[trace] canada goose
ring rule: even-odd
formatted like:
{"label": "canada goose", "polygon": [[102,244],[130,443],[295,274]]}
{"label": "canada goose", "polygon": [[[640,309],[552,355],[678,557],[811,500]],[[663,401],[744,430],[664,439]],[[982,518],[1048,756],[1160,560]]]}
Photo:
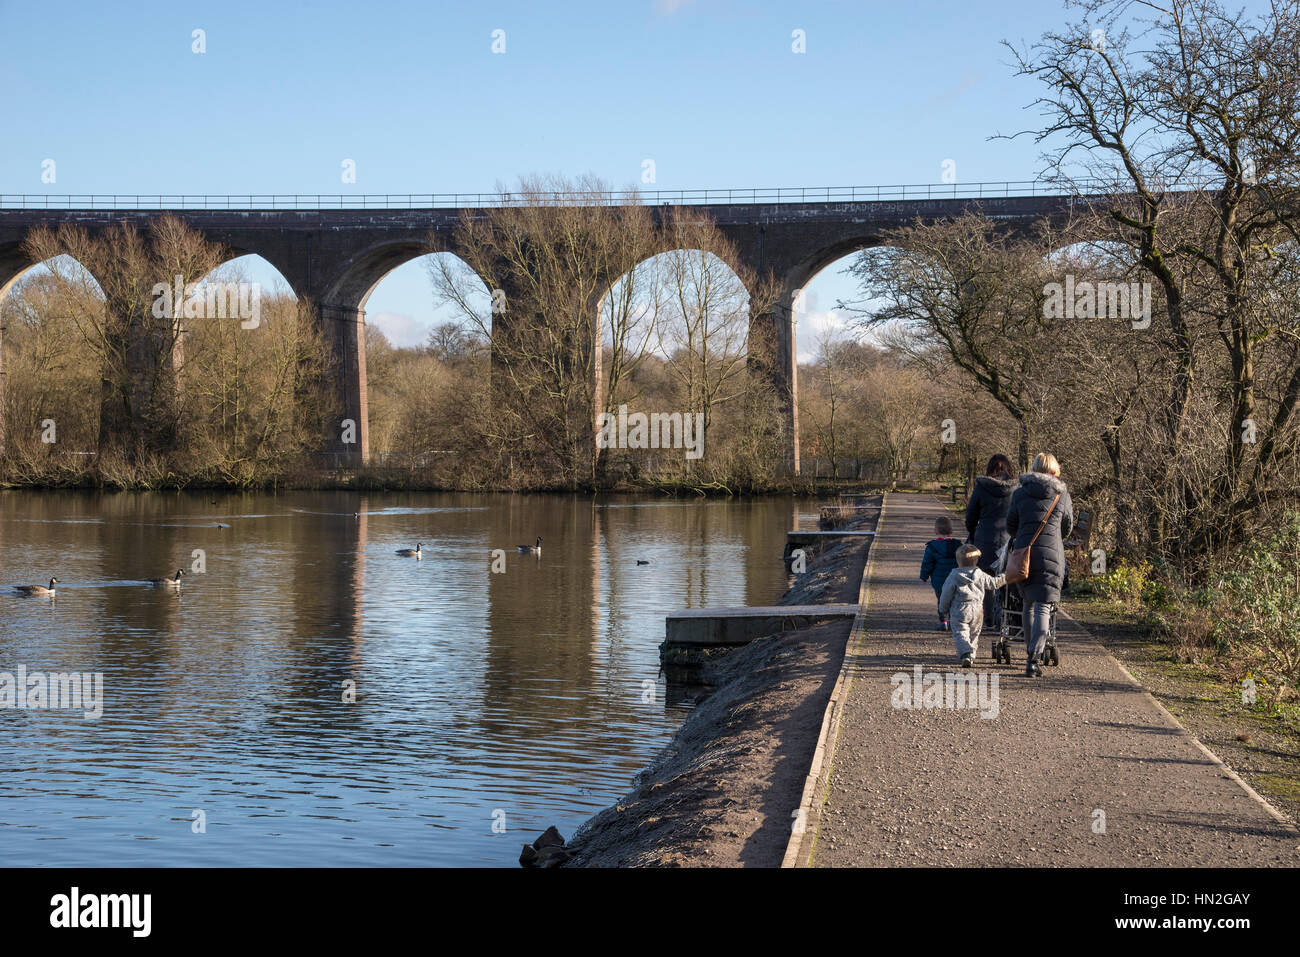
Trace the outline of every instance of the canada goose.
{"label": "canada goose", "polygon": [[542,540],[542,536],[537,536],[535,545],[518,545],[517,550],[521,553],[540,555]]}
{"label": "canada goose", "polygon": [[405,557],[414,557],[418,559],[422,559],[422,543],[417,543],[416,549],[400,549],[396,551],[397,555]]}
{"label": "canada goose", "polygon": [[149,584],[155,586],[166,586],[179,587],[181,584],[181,579],[184,573],[183,569],[178,569],[174,578],[150,579]]}
{"label": "canada goose", "polygon": [[27,585],[15,586],[15,590],[22,594],[30,596],[54,596],[56,593],[55,585],[60,581],[56,578],[51,578],[48,588],[43,586],[35,585]]}

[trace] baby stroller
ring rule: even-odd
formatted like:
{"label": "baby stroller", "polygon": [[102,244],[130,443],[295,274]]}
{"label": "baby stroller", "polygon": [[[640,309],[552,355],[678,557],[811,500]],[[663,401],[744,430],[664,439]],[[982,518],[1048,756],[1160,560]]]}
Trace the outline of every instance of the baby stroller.
{"label": "baby stroller", "polygon": [[[1018,585],[1008,584],[995,592],[994,611],[994,625],[997,634],[992,644],[992,655],[995,663],[1012,664],[1010,643],[1015,642],[1025,643],[1026,639],[1023,626],[1023,599]],[[1056,642],[1056,620],[1057,606],[1053,603],[1051,610],[1049,633],[1039,660],[1042,665],[1059,666],[1059,654]],[[994,571],[996,575],[1004,572],[1010,548],[1009,541],[1000,552]]]}

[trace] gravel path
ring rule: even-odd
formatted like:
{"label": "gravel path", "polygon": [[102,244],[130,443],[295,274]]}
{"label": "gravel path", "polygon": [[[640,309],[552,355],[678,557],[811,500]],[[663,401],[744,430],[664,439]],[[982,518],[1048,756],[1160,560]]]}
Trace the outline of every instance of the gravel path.
{"label": "gravel path", "polygon": [[815,866],[1300,866],[1300,831],[1278,820],[1148,696],[1107,652],[1068,618],[1057,621],[1061,666],[1044,669],[1043,679],[1023,678],[1024,645],[1013,645],[1013,666],[992,664],[989,634],[981,639],[975,674],[998,675],[996,718],[983,718],[978,710],[941,707],[911,710],[893,707],[895,673],[959,673],[950,636],[935,629],[933,592],[917,578],[923,549],[944,506],[931,496],[890,494],[875,544],[865,643],[850,653],[853,678],[844,708],[813,848]]}

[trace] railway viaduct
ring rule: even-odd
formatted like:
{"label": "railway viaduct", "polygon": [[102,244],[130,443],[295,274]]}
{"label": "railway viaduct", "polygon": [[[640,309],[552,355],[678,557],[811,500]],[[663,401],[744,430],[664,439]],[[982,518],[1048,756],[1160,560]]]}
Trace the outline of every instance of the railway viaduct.
{"label": "railway viaduct", "polygon": [[[438,195],[363,197],[56,197],[0,195],[0,298],[34,264],[23,253],[22,242],[31,228],[72,223],[96,232],[115,222],[132,222],[141,227],[163,213],[173,214],[227,250],[229,258],[255,253],[274,265],[298,297],[313,302],[340,371],[336,385],[345,417],[357,423],[356,443],[330,445],[352,464],[364,464],[368,456],[367,387],[364,342],[366,302],[377,285],[392,269],[428,252],[431,233],[451,252],[456,253],[455,227],[464,211],[485,216],[500,196],[454,197],[443,206]],[[740,259],[758,275],[774,275],[782,292],[771,314],[751,316],[751,322],[767,324],[774,344],[769,373],[782,399],[788,439],[787,462],[797,474],[799,467],[794,297],[821,269],[847,254],[879,243],[886,230],[920,219],[928,221],[950,218],[973,206],[1014,228],[1042,218],[1064,219],[1077,196],[1044,193],[1042,183],[760,191],[738,190],[639,195],[639,201],[657,206],[671,205],[713,220],[738,249]]]}

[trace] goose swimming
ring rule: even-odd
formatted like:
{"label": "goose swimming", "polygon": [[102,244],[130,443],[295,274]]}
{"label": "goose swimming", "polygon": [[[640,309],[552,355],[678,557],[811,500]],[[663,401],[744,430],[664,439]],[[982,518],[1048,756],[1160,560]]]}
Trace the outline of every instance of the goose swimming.
{"label": "goose swimming", "polygon": [[54,596],[56,593],[55,585],[60,581],[56,578],[51,578],[48,587],[37,585],[28,585],[14,586],[16,591],[22,594],[30,596]]}

